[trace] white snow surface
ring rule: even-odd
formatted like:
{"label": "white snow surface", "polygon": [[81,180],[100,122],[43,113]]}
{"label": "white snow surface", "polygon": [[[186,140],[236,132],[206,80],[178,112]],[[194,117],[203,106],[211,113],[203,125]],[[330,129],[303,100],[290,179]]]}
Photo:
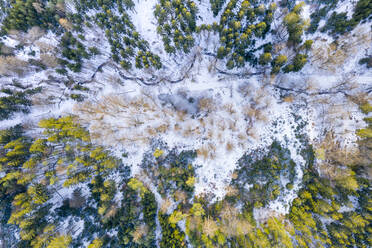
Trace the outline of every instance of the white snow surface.
{"label": "white snow surface", "polygon": [[136,28],[137,31],[141,34],[143,38],[149,42],[150,47],[152,51],[158,52],[163,50],[163,48],[160,35],[157,34],[157,24],[153,12],[158,1],[154,0],[136,0],[135,3],[135,10],[131,14],[131,19]]}
{"label": "white snow surface", "polygon": [[[371,53],[371,42],[362,43],[359,38],[363,35],[370,35],[368,24],[361,25],[349,36],[345,38],[345,44],[355,42],[356,45],[345,50],[346,61],[338,60],[332,68],[324,68],[322,62],[315,59],[315,50],[311,53],[310,61],[301,72],[287,74],[271,79],[267,75],[242,78],[220,74],[211,66],[215,64],[214,58],[202,55],[200,47],[195,47],[189,55],[169,57],[164,51],[160,37],[156,32],[156,21],[153,16],[153,9],[157,0],[136,1],[135,11],[130,13],[137,30],[149,43],[151,50],[156,51],[165,63],[165,68],[156,74],[167,78],[176,79],[183,75],[193,57],[196,56],[195,66],[187,73],[185,79],[177,84],[161,83],[155,86],[145,86],[139,82],[120,79],[116,68],[108,66],[98,73],[94,82],[88,86],[91,90],[86,101],[81,103],[66,99],[66,95],[72,91],[61,84],[43,83],[45,98],[52,95],[56,99],[50,103],[32,106],[30,114],[15,114],[10,120],[0,121],[0,130],[18,124],[36,125],[40,119],[74,113],[90,131],[101,136],[93,141],[110,148],[119,158],[124,151],[130,156],[123,161],[131,167],[133,175],[141,175],[140,165],[144,153],[150,150],[150,139],[155,138],[166,142],[169,148],[198,150],[198,156],[193,164],[202,166],[197,170],[196,194],[210,193],[214,195],[214,199],[222,199],[238,160],[245,152],[267,147],[273,140],[277,140],[290,150],[292,159],[296,162],[296,179],[293,189],[269,204],[268,209],[255,210],[256,219],[268,211],[285,214],[300,187],[305,160],[298,154],[299,145],[295,137],[296,123],[292,114],[300,115],[307,122],[306,133],[313,144],[319,143],[324,136],[325,131],[333,130],[344,146],[354,146],[356,141],[355,130],[364,126],[363,117],[356,104],[351,102],[344,93],[331,93],[341,89],[351,94],[363,93],[363,89],[372,86],[372,72],[359,65],[358,61],[367,53]],[[84,65],[83,72],[75,75],[77,81],[84,81],[92,75],[95,68],[109,58],[110,48],[102,33],[91,31],[86,34],[86,45],[99,47],[102,54]],[[46,71],[31,73],[20,79],[21,84],[39,86],[39,82],[48,78],[54,72]],[[318,34],[304,37],[314,39],[314,47],[321,50],[325,57],[332,39],[326,35]],[[206,37],[202,34],[196,39],[198,44],[207,50],[215,51],[219,38],[213,35]],[[218,20],[211,15],[209,1],[203,0],[198,10],[204,24]],[[294,101],[284,101],[273,85],[278,85],[290,89],[286,95],[294,95]],[[52,33],[48,33],[39,39],[56,47],[59,41]],[[96,111],[92,114],[88,114],[82,110],[97,108],[101,105],[107,107],[107,111]],[[152,183],[143,179],[155,194],[158,203],[163,202]],[[19,43],[10,37],[2,41],[8,46],[15,47]],[[311,10],[310,6],[304,6],[303,16],[308,18]],[[25,52],[18,52],[17,57],[23,60],[30,59]],[[209,106],[201,106],[201,100],[210,100]],[[336,49],[335,54],[329,54],[328,59],[332,59],[342,49]],[[31,43],[24,51],[30,48],[38,49]],[[69,3],[67,9],[74,10],[73,4]],[[3,84],[12,80],[3,78]],[[345,11],[341,5],[337,11]],[[144,101],[142,105],[134,105],[140,101]],[[318,92],[332,92],[323,95]],[[72,193],[68,190],[62,194]]]}
{"label": "white snow surface", "polygon": [[[132,135],[141,135],[146,132],[145,128],[150,127],[154,128],[160,125],[164,120],[153,118],[159,112],[163,112],[168,127],[165,132],[157,133],[155,137],[165,142],[171,148],[203,150],[207,148],[208,154],[206,159],[200,152],[194,164],[202,166],[197,170],[196,194],[211,193],[218,199],[222,198],[238,160],[245,152],[270,145],[273,140],[277,140],[290,150],[292,158],[296,163],[296,178],[293,190],[286,192],[284,196],[269,204],[269,208],[279,213],[285,214],[299,189],[302,176],[302,171],[305,161],[298,153],[299,145],[295,137],[294,131],[297,125],[292,114],[295,113],[310,123],[306,128],[311,140],[321,140],[323,130],[316,130],[311,124],[319,119],[321,105],[312,103],[305,107],[296,107],[291,103],[281,101],[278,95],[264,77],[254,77],[243,79],[222,76],[208,70],[209,59],[203,56],[197,63],[196,69],[192,71],[187,79],[178,84],[161,84],[157,86],[139,86],[136,82],[126,81],[122,84],[112,84],[102,88],[101,92],[96,96],[95,103],[107,102],[107,96],[122,99],[136,99],[141,98],[149,104],[154,104],[155,110],[147,116],[146,109],[139,108],[137,117],[139,122],[144,121],[147,125],[139,125],[133,128],[124,127],[128,117],[125,107],[115,111],[114,115],[89,115],[85,119],[80,112],[73,112],[82,118],[88,126],[94,129],[102,123],[113,128],[115,134],[96,141],[109,147],[111,145],[118,155],[125,150],[130,155],[126,163],[132,166],[132,173],[141,174],[140,164],[144,153],[150,149],[149,142],[117,142],[122,138]],[[317,75],[290,74],[279,80],[279,83],[289,84],[304,81],[326,81],[327,85],[317,85],[317,90],[323,90],[331,88],[338,83],[339,78],[334,75],[321,74]],[[348,129],[355,130],[355,128],[363,125],[362,116],[355,107],[354,119],[342,122],[344,126],[337,127],[341,130]],[[200,99],[213,99],[212,108],[207,111],[200,109],[196,112],[195,101],[200,101]],[[181,119],[173,116],[176,109],[188,112]],[[349,139],[354,142],[356,138],[352,131],[342,137],[345,141]],[[179,125],[183,131],[191,127],[191,134],[185,135],[175,129]],[[248,107],[260,113],[252,116],[244,114]],[[336,101],[342,104],[346,99],[342,96],[332,95]],[[228,143],[234,147],[231,151],[226,148]],[[284,120],[275,126],[272,121]],[[319,127],[325,127],[326,123],[319,123]],[[100,116],[102,122],[94,122]],[[191,97],[194,102],[187,103]],[[248,116],[253,119],[247,121]],[[202,120],[208,122],[203,125]],[[200,135],[191,135],[198,132]]]}
{"label": "white snow surface", "polygon": [[[262,82],[257,78],[241,80],[237,79],[229,82],[212,75],[205,69],[192,76],[192,80],[186,80],[181,84],[155,87],[139,89],[137,84],[130,82],[125,82],[124,86],[105,87],[97,98],[98,102],[107,95],[131,98],[142,97],[144,93],[150,95],[152,100],[157,102],[156,107],[161,108],[172,109],[172,106],[162,106],[158,98],[167,94],[178,100],[177,105],[183,105],[180,110],[189,110],[183,120],[166,116],[168,125],[173,126],[177,125],[184,129],[191,128],[191,133],[200,132],[200,135],[189,134],[190,137],[170,128],[163,134],[158,135],[158,138],[166,142],[170,148],[177,147],[183,149],[207,149],[209,153],[207,159],[199,155],[194,164],[201,165],[198,171],[198,180],[196,186],[196,194],[212,191],[217,198],[223,197],[225,185],[229,182],[232,171],[236,168],[236,161],[248,150],[268,146],[275,138],[284,143],[285,135],[290,141],[293,136],[293,130],[288,126],[283,126],[279,133],[275,135],[271,121],[279,119],[287,120],[290,116],[291,111],[288,104],[278,104],[275,99],[275,92],[265,89],[261,92],[262,102],[258,99],[254,100],[251,96],[242,96],[240,88],[245,86],[254,91],[261,91]],[[110,140],[108,136],[96,141],[108,145],[114,143],[119,145],[117,155],[122,153],[120,142],[114,141],[122,137],[129,137],[131,130],[142,132],[141,127],[129,129],[120,127],[126,122],[127,115],[116,114],[112,116],[103,116],[104,124],[115,128],[115,136]],[[225,108],[216,109],[206,116],[198,117],[191,116],[195,113],[195,104],[186,105],[188,100],[177,97],[177,91],[195,98],[211,98],[217,106],[225,106]],[[135,165],[140,165],[144,152],[150,148],[141,142],[126,143],[125,148],[129,155],[128,163],[132,165],[134,174],[140,173],[140,168]],[[244,108],[252,107],[254,103],[258,109],[262,109],[263,120],[253,120],[250,125],[245,119]],[[138,115],[138,119],[154,126],[159,125],[163,120],[154,119],[144,116]],[[99,125],[100,121],[96,123],[90,121],[92,116],[83,119],[90,127]],[[246,134],[251,124],[255,137]],[[226,147],[229,142],[234,148],[229,151]],[[203,119],[213,123],[200,124]],[[83,117],[80,112],[75,112],[78,116]],[[291,150],[295,157],[295,148]],[[302,171],[298,170],[299,179]],[[199,115],[206,115],[202,111]]]}

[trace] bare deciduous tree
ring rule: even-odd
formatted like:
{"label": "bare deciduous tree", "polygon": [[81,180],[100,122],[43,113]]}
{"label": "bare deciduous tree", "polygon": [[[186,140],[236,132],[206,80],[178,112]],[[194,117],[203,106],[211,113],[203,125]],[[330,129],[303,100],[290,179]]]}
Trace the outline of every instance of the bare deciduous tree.
{"label": "bare deciduous tree", "polygon": [[59,64],[57,59],[54,55],[48,54],[40,54],[40,57],[41,63],[48,67],[54,68],[58,66]]}
{"label": "bare deciduous tree", "polygon": [[140,225],[135,228],[135,230],[132,235],[133,237],[133,241],[136,243],[140,244],[140,242],[142,238],[142,237],[146,236],[146,235],[148,232],[148,226],[145,224],[141,225]]}
{"label": "bare deciduous tree", "polygon": [[0,75],[5,76],[22,76],[27,71],[27,67],[28,63],[25,61],[21,60],[14,56],[0,56]]}

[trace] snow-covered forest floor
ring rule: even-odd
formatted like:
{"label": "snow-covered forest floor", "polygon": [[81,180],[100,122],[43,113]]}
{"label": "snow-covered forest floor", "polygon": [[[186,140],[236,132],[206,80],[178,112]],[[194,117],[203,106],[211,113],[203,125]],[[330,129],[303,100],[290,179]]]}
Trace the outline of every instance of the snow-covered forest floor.
{"label": "snow-covered forest floor", "polygon": [[[22,71],[23,77],[17,78],[11,75],[2,79],[2,84],[6,85],[15,80],[26,86],[44,86],[43,91],[33,97],[33,105],[29,114],[17,114],[12,119],[0,121],[3,128],[20,123],[35,126],[39,120],[49,117],[70,114],[76,115],[83,124],[88,127],[95,141],[110,148],[118,155],[124,152],[129,156],[128,164],[132,166],[133,174],[141,173],[139,168],[144,152],[149,150],[153,140],[157,139],[167,143],[169,148],[194,149],[198,154],[196,164],[200,165],[196,187],[197,194],[208,192],[221,198],[240,157],[246,152],[261,147],[267,147],[273,140],[277,140],[290,148],[292,157],[298,165],[298,174],[301,175],[301,166],[303,162],[297,155],[295,132],[297,125],[294,115],[301,117],[306,123],[305,132],[309,137],[313,145],[319,144],[326,133],[332,132],[342,146],[355,146],[356,137],[355,130],[364,127],[363,116],[360,112],[357,105],[359,98],[368,98],[367,91],[371,92],[372,72],[357,63],[364,55],[372,53],[371,46],[372,39],[368,24],[361,25],[338,40],[337,46],[332,42],[332,38],[324,34],[315,33],[306,37],[314,40],[310,61],[301,72],[274,76],[264,73],[260,75],[250,75],[249,69],[232,73],[221,72],[218,61],[213,57],[208,55],[209,48],[214,49],[219,42],[214,35],[202,34],[197,37],[197,45],[190,54],[179,57],[170,57],[165,53],[159,36],[156,32],[156,20],[151,16],[156,0],[147,0],[136,3],[131,17],[136,29],[149,43],[152,49],[159,53],[166,66],[160,72],[133,72],[136,77],[147,79],[153,73],[158,80],[154,85],[147,85],[139,80],[129,80],[122,77],[116,66],[110,64],[110,47],[105,37],[93,28],[86,31],[85,43],[99,47],[102,54],[86,62],[81,73],[74,75],[71,80],[81,82],[90,89],[83,102],[76,102],[66,98],[73,90],[59,82],[57,76],[52,69],[38,72],[33,70]],[[17,54],[16,58],[24,62],[29,59],[28,51],[36,51],[36,59],[59,45],[53,34],[49,33],[43,34],[39,30],[34,33],[10,35],[3,41],[7,46],[14,47],[21,41],[25,48]],[[203,1],[199,7],[204,20],[210,12],[208,2]],[[311,5],[305,7],[303,14],[308,19]],[[174,83],[168,80],[184,79]]]}
{"label": "snow-covered forest floor", "polygon": [[[207,195],[212,202],[224,199],[241,157],[253,151],[265,151],[275,140],[290,151],[291,158],[295,163],[295,185],[265,207],[254,209],[254,217],[259,221],[267,215],[287,215],[293,200],[303,185],[302,179],[307,162],[301,154],[304,145],[302,137],[306,137],[316,152],[322,153],[326,137],[332,137],[332,142],[341,149],[356,150],[358,138],[355,131],[366,127],[365,118],[359,107],[362,102],[371,101],[372,83],[372,70],[358,63],[361,59],[372,54],[371,22],[361,23],[351,31],[339,36],[336,43],[334,38],[326,33],[303,34],[302,40],[313,40],[307,64],[298,72],[271,74],[269,69],[264,67],[258,71],[250,66],[228,70],[224,66],[226,62],[217,59],[215,55],[220,43],[218,33],[203,31],[195,36],[195,44],[189,53],[177,53],[170,55],[166,52],[161,37],[157,32],[157,21],[153,14],[157,0],[136,0],[134,8],[128,12],[136,30],[148,43],[150,50],[158,54],[163,64],[161,70],[143,69],[124,70],[112,60],[111,48],[104,31],[97,26],[85,27],[83,45],[97,47],[101,53],[84,62],[81,72],[71,72],[66,76],[54,72],[57,65],[55,59],[59,46],[59,37],[51,31],[43,31],[36,27],[24,32],[9,33],[2,41],[5,46],[15,49],[21,43],[24,49],[17,50],[12,61],[2,61],[0,65],[1,78],[0,87],[16,88],[13,83],[30,88],[42,87],[42,91],[32,96],[32,105],[29,113],[16,113],[8,119],[0,121],[0,129],[5,129],[20,123],[27,128],[27,134],[36,138],[40,134],[39,121],[46,118],[73,115],[80,124],[89,130],[93,144],[104,146],[119,158],[125,154],[124,164],[129,166],[132,176],[137,176],[151,189],[160,205],[165,201],[142,167],[145,154],[162,148],[167,154],[171,149],[196,151],[197,156],[193,163],[196,167],[195,196]],[[203,0],[199,3],[198,24],[211,24],[221,18],[221,13],[214,17],[210,8],[210,1]],[[296,54],[276,37],[269,35],[261,43],[271,41],[276,44],[275,49],[292,59]],[[308,2],[301,13],[303,19],[308,19],[318,5]],[[336,12],[347,11],[353,8],[352,1],[339,1]],[[40,60],[48,64],[47,69],[40,71],[36,65],[28,65],[30,59]],[[280,28],[281,18],[284,14],[278,11],[272,25]],[[73,1],[66,1],[66,12],[76,12]],[[58,191],[62,196],[71,194],[73,189]],[[78,101],[70,98],[74,94],[81,94],[83,98]],[[82,91],[73,88],[77,84],[87,88]],[[281,178],[283,186],[288,183],[287,179]],[[81,226],[84,221],[80,220],[76,226]],[[318,153],[318,161],[323,159]],[[117,201],[122,199],[117,195]]]}

